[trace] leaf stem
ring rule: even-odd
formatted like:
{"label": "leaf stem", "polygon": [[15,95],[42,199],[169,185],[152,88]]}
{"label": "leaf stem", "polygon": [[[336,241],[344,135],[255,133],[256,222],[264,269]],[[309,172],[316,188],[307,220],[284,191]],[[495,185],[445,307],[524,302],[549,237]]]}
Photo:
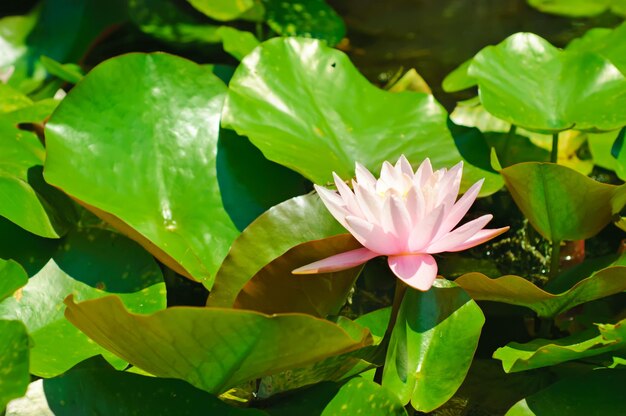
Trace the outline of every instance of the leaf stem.
{"label": "leaf stem", "polygon": [[[407,285],[399,279],[396,279],[396,283],[394,297],[390,319],[385,332],[383,339],[378,347],[378,355],[386,356],[386,354],[393,329],[397,320],[398,313],[407,288]],[[383,364],[376,369],[374,378],[374,382],[380,384],[382,383],[382,379],[384,367],[384,360]]]}
{"label": "leaf stem", "polygon": [[560,261],[561,241],[552,241],[551,254],[551,261],[549,275],[549,279],[552,280],[559,272]]}
{"label": "leaf stem", "polygon": [[552,148],[551,153],[550,162],[555,163],[557,163],[558,159],[558,148],[559,134],[560,133],[556,132],[552,134]]}

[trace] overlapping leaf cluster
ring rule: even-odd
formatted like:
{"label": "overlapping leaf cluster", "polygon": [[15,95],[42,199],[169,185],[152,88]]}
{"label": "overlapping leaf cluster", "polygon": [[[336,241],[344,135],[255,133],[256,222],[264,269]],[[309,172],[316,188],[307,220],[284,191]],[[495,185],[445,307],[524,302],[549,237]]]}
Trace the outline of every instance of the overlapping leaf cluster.
{"label": "overlapping leaf cluster", "polygon": [[[611,412],[621,406],[618,387],[623,384],[624,318],[620,295],[626,288],[626,262],[609,237],[607,256],[580,260],[575,268],[564,268],[568,248],[602,240],[597,234],[624,228],[626,153],[622,151],[626,121],[626,27],[593,30],[560,50],[534,34],[520,33],[481,51],[447,78],[443,87],[450,91],[477,86],[478,96],[447,114],[413,70],[387,91],[370,84],[335,45],[346,35],[343,21],[325,2],[233,1],[190,0],[184,5],[163,0],[93,1],[67,12],[66,0],[46,0],[29,14],[0,19],[6,53],[0,56],[0,151],[0,353],[0,408],[11,414],[86,414],[96,409],[107,414],[131,413],[288,415],[293,414],[406,414],[406,407],[429,413],[459,401],[499,414],[549,414],[552,408]],[[352,177],[355,161],[373,170],[403,154],[416,165],[428,156],[437,169],[465,160],[462,189],[484,177],[483,203],[505,226],[510,219],[496,201],[503,200],[552,247],[543,282],[513,274],[478,249],[468,255],[442,256],[442,277],[429,292],[406,291],[389,341],[382,342],[390,315],[386,289],[395,279],[374,260],[364,268],[313,276],[292,276],[293,268],[359,246],[326,210],[310,185],[330,183],[333,170],[343,177]],[[170,53],[130,53],[78,67],[91,44],[114,25],[193,59],[195,47],[219,57],[206,66]],[[207,305],[188,306],[176,296],[193,288]],[[599,168],[616,172],[613,183],[602,183],[586,175]],[[78,28],[52,40],[45,36],[52,24]],[[495,400],[476,386],[491,383],[508,392]],[[239,60],[235,69],[219,64],[224,51]],[[358,303],[364,294],[375,298],[376,308]],[[485,276],[485,262],[504,276]],[[381,380],[373,381],[375,368],[385,365]],[[527,242],[509,238],[513,252]],[[564,404],[574,394],[580,404]],[[502,337],[501,325],[513,329]]]}

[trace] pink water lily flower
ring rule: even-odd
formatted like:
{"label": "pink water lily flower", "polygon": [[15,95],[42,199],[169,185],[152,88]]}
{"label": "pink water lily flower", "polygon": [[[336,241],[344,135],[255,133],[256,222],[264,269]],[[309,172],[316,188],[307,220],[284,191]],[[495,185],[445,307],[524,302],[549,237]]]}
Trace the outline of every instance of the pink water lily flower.
{"label": "pink water lily flower", "polygon": [[378,180],[363,166],[356,164],[356,180],[352,181],[353,191],[333,172],[338,193],[315,184],[315,189],[330,212],[364,247],[329,257],[294,270],[293,274],[307,274],[333,272],[357,266],[377,256],[388,256],[388,264],[395,275],[414,288],[425,291],[431,287],[437,275],[437,264],[432,254],[444,252],[457,252],[476,246],[507,231],[509,227],[494,229],[483,229],[494,216],[487,214],[455,228],[467,213],[477,196],[484,180],[477,181],[457,202],[462,173],[462,162],[450,169],[433,170],[429,159],[425,159],[415,173],[405,157],[401,156],[395,166],[385,161]]}

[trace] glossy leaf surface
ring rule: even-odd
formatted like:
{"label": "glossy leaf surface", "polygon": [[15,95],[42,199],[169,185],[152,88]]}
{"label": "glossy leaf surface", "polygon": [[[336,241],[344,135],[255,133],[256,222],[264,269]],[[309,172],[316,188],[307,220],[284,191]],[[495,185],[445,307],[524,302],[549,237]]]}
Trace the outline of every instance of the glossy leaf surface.
{"label": "glossy leaf surface", "polygon": [[[179,272],[200,281],[210,281],[238,232],[222,206],[215,166],[220,115],[225,89],[221,81],[205,69],[189,61],[166,54],[128,54],[104,62],[89,73],[70,93],[55,112],[46,127],[48,154],[45,169],[46,180],[57,186],[136,239],[162,261]],[[99,119],[109,119],[108,127],[103,130]],[[128,195],[133,195],[133,204],[128,204]]]}
{"label": "glossy leaf surface", "polygon": [[371,343],[371,337],[365,329],[355,338],[333,323],[302,314],[266,315],[250,311],[216,308],[199,308],[183,307],[171,308],[149,315],[138,315],[127,312],[118,297],[110,296],[96,300],[76,304],[71,297],[67,301],[66,317],[95,341],[134,365],[157,376],[183,379],[201,389],[214,393],[219,393],[251,379],[293,368],[301,367],[328,357],[355,350]]}
{"label": "glossy leaf surface", "polygon": [[595,53],[569,53],[558,49],[539,36],[528,33],[517,33],[496,46],[486,47],[473,58],[467,73],[478,83],[481,101],[487,110],[497,117],[522,127],[542,131],[559,131],[574,127],[579,130],[594,129],[609,130],[622,127],[626,122],[626,116],[620,109],[626,105],[626,77],[607,59]]}
{"label": "glossy leaf surface", "polygon": [[[30,372],[43,377],[51,377],[62,373],[84,359],[101,353],[118,368],[122,368],[127,364],[108,353],[90,340],[63,318],[63,300],[69,293],[74,293],[85,299],[106,295],[105,293],[78,282],[65,275],[51,262],[24,287],[20,294],[20,299],[10,298],[0,304],[0,316],[5,319],[19,319],[24,322],[34,343],[30,358]],[[125,301],[135,310],[151,311],[164,307],[165,294],[162,283],[145,292],[123,295]],[[154,299],[161,297],[160,305],[154,305]],[[45,301],[39,301],[43,297]]]}
{"label": "glossy leaf surface", "polygon": [[220,268],[216,276],[215,283],[207,301],[207,306],[224,307],[232,307],[239,293],[250,279],[254,277],[262,268],[294,247],[303,243],[345,233],[345,229],[332,217],[317,195],[311,194],[294,198],[284,202],[268,210],[250,225],[233,244],[229,253]]}
{"label": "glossy leaf surface", "polygon": [[503,169],[501,173],[510,192],[517,205],[536,230],[547,239],[556,241],[585,239],[593,236],[609,223],[612,215],[610,202],[618,187],[595,181],[569,168],[550,163],[522,163]]}
{"label": "glossy leaf surface", "polygon": [[[224,109],[223,124],[248,137],[269,159],[286,166],[318,184],[325,184],[331,180],[333,170],[343,178],[352,177],[356,160],[372,171],[378,171],[384,160],[397,160],[402,153],[416,166],[428,156],[435,167],[450,167],[461,160],[446,125],[446,112],[431,95],[413,92],[390,93],[376,88],[363,77],[343,53],[325,46],[317,40],[295,38],[267,40],[243,60],[229,84],[229,93]],[[496,174],[465,164],[463,182],[465,189],[479,179],[486,177],[483,194],[492,193],[502,186]]]}
{"label": "glossy leaf surface", "polygon": [[626,348],[626,319],[614,324],[599,324],[597,330],[587,331],[556,340],[536,339],[524,344],[512,342],[494,352],[493,358],[501,360],[505,372],[515,372],[550,366],[577,359],[594,356]]}
{"label": "glossy leaf surface", "polygon": [[12,399],[22,396],[26,391],[30,380],[29,367],[29,338],[25,327],[21,322],[13,320],[0,320],[0,409],[4,409],[7,403]]}
{"label": "glossy leaf surface", "polygon": [[[436,285],[427,292],[421,292],[409,288],[401,305],[397,321],[393,331],[385,363],[382,385],[397,394],[403,404],[410,403],[417,410],[427,412],[434,410],[451,398],[463,381],[472,361],[484,321],[484,317],[479,307],[462,289],[451,282],[439,278]],[[427,380],[438,380],[438,383],[428,383]]]}
{"label": "glossy leaf surface", "polygon": [[0,301],[4,300],[6,297],[10,296],[17,290],[23,286],[28,282],[28,276],[22,267],[14,261],[10,260],[6,261],[0,258]]}
{"label": "glossy leaf surface", "polygon": [[541,289],[526,279],[513,275],[502,276],[496,279],[492,279],[480,273],[468,273],[458,278],[454,281],[460,286],[475,300],[487,300],[528,307],[534,311],[541,317],[550,318],[568,310],[577,305],[621,292],[626,290],[626,266],[613,266],[601,270],[581,281],[565,292],[558,294],[549,293]]}

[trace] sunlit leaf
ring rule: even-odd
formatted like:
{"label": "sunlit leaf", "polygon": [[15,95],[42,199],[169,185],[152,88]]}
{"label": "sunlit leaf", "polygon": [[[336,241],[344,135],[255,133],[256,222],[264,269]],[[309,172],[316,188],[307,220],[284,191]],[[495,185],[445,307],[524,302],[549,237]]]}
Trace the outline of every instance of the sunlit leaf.
{"label": "sunlit leaf", "polygon": [[14,261],[10,260],[7,261],[0,259],[0,301],[13,294],[17,290],[23,286],[28,282],[28,276],[22,267]]}
{"label": "sunlit leaf", "polygon": [[549,240],[557,241],[586,239],[596,234],[610,222],[612,213],[610,202],[618,187],[595,181],[569,168],[555,164],[530,162],[517,164],[500,171],[510,192],[517,205],[537,231]]}
{"label": "sunlit leaf", "polygon": [[213,19],[221,21],[227,21],[245,17],[252,12],[255,16],[263,9],[253,0],[187,0],[194,8]]}
{"label": "sunlit leaf", "polygon": [[461,287],[475,300],[486,300],[528,307],[534,311],[541,317],[550,318],[568,310],[577,305],[608,296],[626,290],[626,266],[612,266],[601,270],[581,281],[565,292],[558,294],[549,293],[541,289],[526,279],[513,275],[502,276],[496,279],[492,279],[480,273],[468,273],[458,278],[454,281]]}
{"label": "sunlit leaf", "polygon": [[0,409],[3,409],[10,400],[24,395],[28,386],[30,380],[29,369],[29,340],[28,335],[24,326],[21,322],[13,320],[0,320]]}
{"label": "sunlit leaf", "polygon": [[[102,63],[88,74],[61,103],[46,126],[47,154],[45,169],[46,180],[69,194],[106,220],[121,228],[174,270],[200,281],[209,283],[238,232],[222,205],[215,168],[220,114],[225,91],[224,85],[209,71],[189,61],[166,54],[127,54]],[[102,119],[108,120],[108,128],[102,128]],[[127,201],[132,194],[132,205]]]}
{"label": "sunlit leaf", "polygon": [[148,313],[164,308],[166,302],[165,289],[160,270],[152,258],[135,243],[108,231],[90,230],[83,233],[71,234],[66,238],[53,259],[40,271],[14,296],[0,302],[0,319],[22,319],[35,343],[31,351],[30,372],[47,377],[58,375],[84,359],[103,352],[118,368],[126,364],[92,342],[65,319],[63,300],[71,293],[81,300],[100,297],[109,294],[96,288],[121,292],[119,296],[132,311]]}
{"label": "sunlit leaf", "polygon": [[556,340],[536,339],[524,344],[512,342],[494,352],[493,358],[501,360],[505,372],[515,372],[555,365],[564,362],[598,355],[626,348],[626,319],[615,324],[599,324],[598,328],[576,334]]}
{"label": "sunlit leaf", "polygon": [[159,377],[180,378],[199,388],[214,393],[219,393],[248,380],[293,368],[301,367],[328,357],[351,351],[370,344],[372,338],[366,330],[354,338],[333,323],[307,315],[297,314],[274,315],[270,316],[250,311],[216,308],[199,308],[183,307],[171,308],[149,315],[129,314],[118,297],[111,296],[77,304],[70,298],[66,301],[67,307],[66,315],[69,320],[94,340],[134,365]]}
{"label": "sunlit leaf", "polygon": [[[479,307],[463,290],[450,281],[439,279],[436,285],[425,293],[409,288],[402,303],[392,335],[385,363],[382,385],[397,394],[403,404],[410,403],[417,410],[427,412],[434,410],[451,398],[463,381],[472,361],[484,321],[484,317]],[[437,383],[429,383],[428,380],[437,380]]]}
{"label": "sunlit leaf", "polygon": [[620,109],[626,106],[626,77],[607,59],[598,54],[590,52],[569,52],[560,50],[538,36],[528,33],[519,33],[511,36],[498,45],[486,47],[473,58],[467,73],[478,83],[481,102],[489,112],[499,118],[525,128],[549,132],[575,128],[579,130],[599,129],[608,130],[619,128],[626,124],[626,115]]}
{"label": "sunlit leaf", "polygon": [[[413,92],[392,93],[375,88],[358,72],[345,54],[325,46],[320,41],[297,38],[280,38],[266,41],[243,60],[229,84],[229,93],[224,109],[223,124],[246,136],[270,159],[300,173],[315,183],[324,184],[331,180],[333,171],[345,178],[353,176],[355,160],[374,171],[379,170],[383,160],[396,160],[403,153],[415,166],[428,156],[436,167],[450,167],[461,159],[446,125],[447,114],[431,95]],[[465,164],[463,181],[465,188],[480,178],[487,177],[483,190],[485,194],[492,193],[501,187],[500,179],[496,174]]]}

